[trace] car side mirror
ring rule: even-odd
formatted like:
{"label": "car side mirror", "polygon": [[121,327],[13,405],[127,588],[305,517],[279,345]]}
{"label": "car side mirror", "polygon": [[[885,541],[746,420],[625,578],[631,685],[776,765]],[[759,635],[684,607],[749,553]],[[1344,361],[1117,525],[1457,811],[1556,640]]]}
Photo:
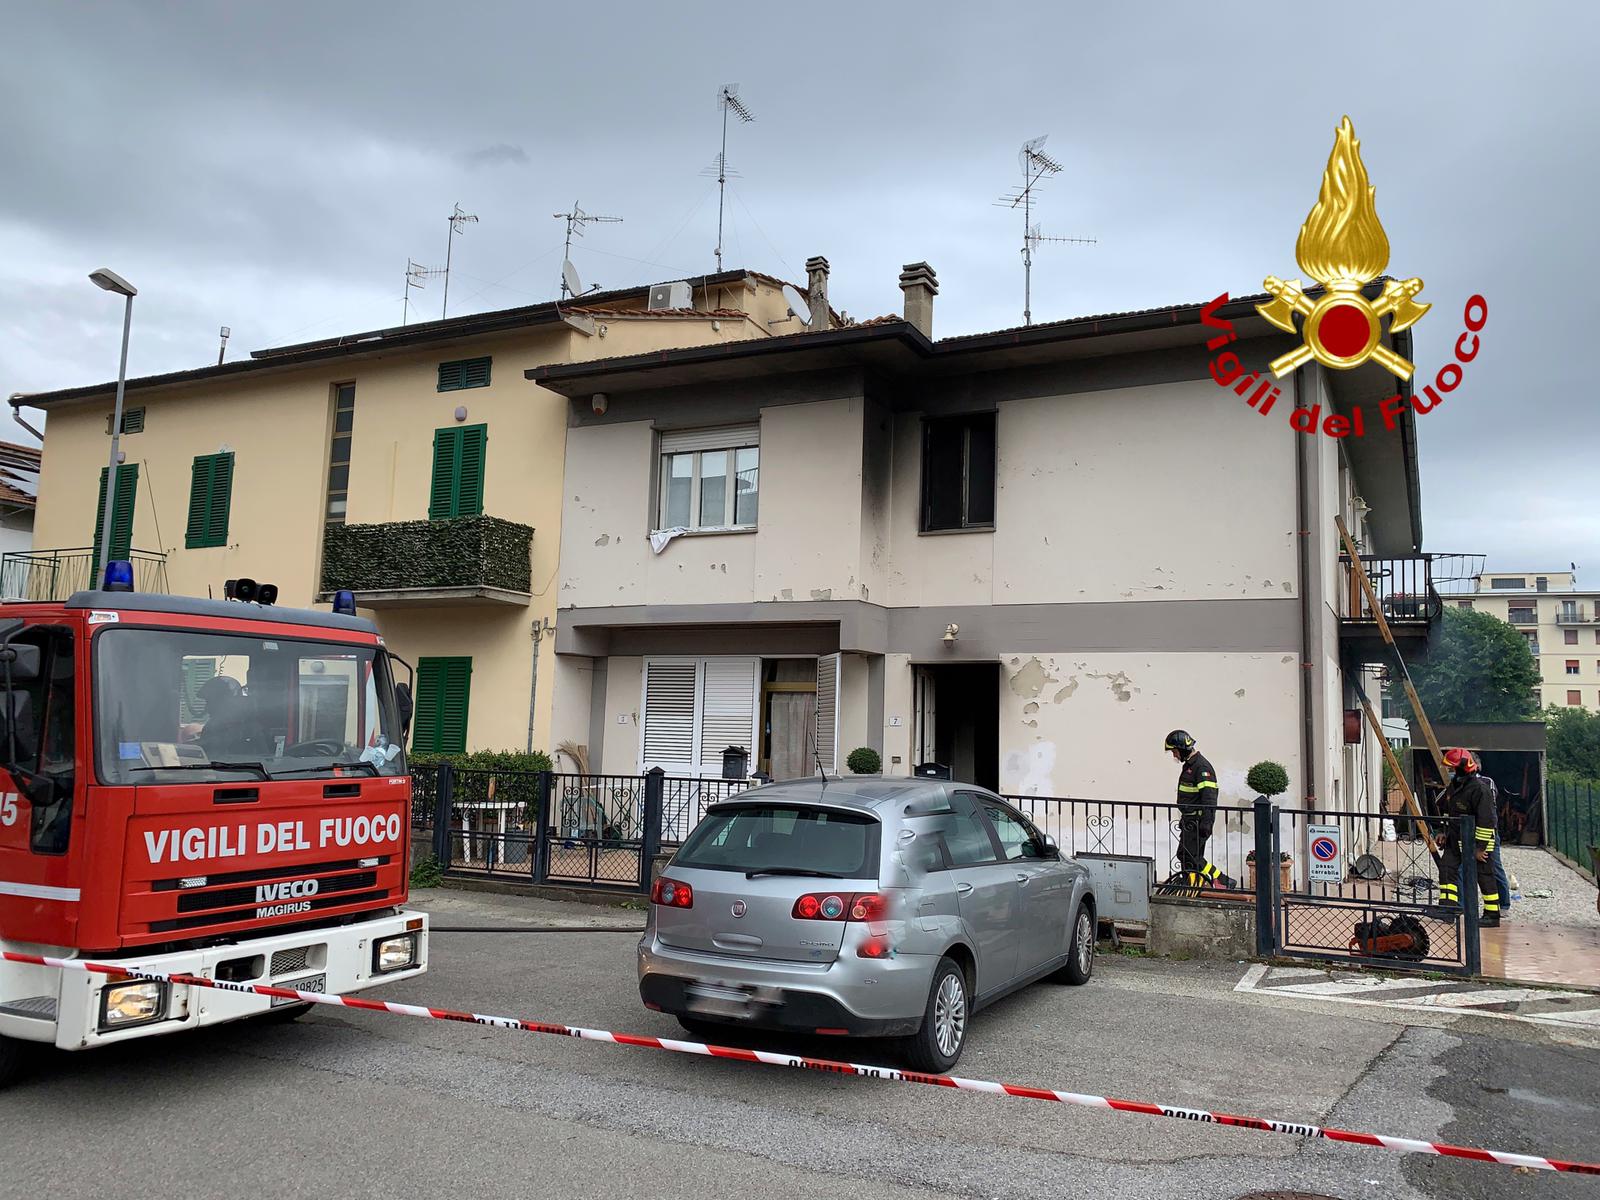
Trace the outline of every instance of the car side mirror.
{"label": "car side mirror", "polygon": [[414,703],[410,685],[406,683],[398,683],[395,688],[397,709],[400,726],[400,741],[403,745],[408,739],[409,731],[414,713]]}
{"label": "car side mirror", "polygon": [[1042,852],[1041,857],[1058,859],[1062,856],[1055,840],[1050,834],[1041,834],[1039,840],[1040,847]]}
{"label": "car side mirror", "polygon": [[30,644],[0,644],[0,681],[8,678],[12,683],[37,680],[40,674],[41,664],[41,650],[39,646]]}

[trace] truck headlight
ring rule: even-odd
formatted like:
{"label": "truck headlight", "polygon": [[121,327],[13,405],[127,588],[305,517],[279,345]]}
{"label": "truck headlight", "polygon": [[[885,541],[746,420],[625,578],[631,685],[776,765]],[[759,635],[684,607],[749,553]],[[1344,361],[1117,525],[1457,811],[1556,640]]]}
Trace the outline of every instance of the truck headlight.
{"label": "truck headlight", "polygon": [[99,1026],[102,1032],[160,1021],[165,1015],[167,1006],[167,984],[161,981],[134,981],[107,986],[101,993],[101,1008]]}
{"label": "truck headlight", "polygon": [[374,949],[373,969],[375,973],[386,973],[406,968],[415,964],[417,960],[418,946],[416,934],[407,933],[382,939],[376,942]]}

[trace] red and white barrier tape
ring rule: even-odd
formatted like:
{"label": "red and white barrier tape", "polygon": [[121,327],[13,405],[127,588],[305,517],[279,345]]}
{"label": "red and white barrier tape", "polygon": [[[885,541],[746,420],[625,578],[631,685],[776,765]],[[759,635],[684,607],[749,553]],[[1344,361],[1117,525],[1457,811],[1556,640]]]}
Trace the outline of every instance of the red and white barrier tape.
{"label": "red and white barrier tape", "polygon": [[1430,1154],[1543,1170],[1600,1175],[1600,1164],[1482,1149],[1196,1109],[859,1064],[537,1022],[513,1018],[294,990],[266,985],[246,984],[76,960],[0,952],[0,958],[26,964],[69,969],[133,979],[144,979],[335,1006],[508,1029],[828,1073],[989,1093],[1234,1127],[1383,1148],[1397,1152]]}

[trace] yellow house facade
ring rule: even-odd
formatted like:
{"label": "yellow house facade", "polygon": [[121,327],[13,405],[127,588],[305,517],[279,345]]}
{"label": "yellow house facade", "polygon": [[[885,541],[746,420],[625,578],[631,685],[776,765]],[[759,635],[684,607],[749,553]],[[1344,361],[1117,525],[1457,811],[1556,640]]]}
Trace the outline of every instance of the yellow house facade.
{"label": "yellow house facade", "polygon": [[[782,335],[800,327],[775,279],[739,270],[694,279],[263,350],[244,360],[127,381],[110,557],[135,559],[137,587],[222,598],[227,580],[246,578],[278,586],[278,604],[313,607],[350,588],[362,613],[374,616],[393,651],[418,668],[415,748],[433,751],[548,748],[563,500],[563,470],[569,401],[528,382],[523,373],[534,366]],[[11,397],[14,408],[43,410],[48,422],[32,551],[7,554],[3,569],[7,595],[61,599],[97,577],[98,518],[108,454],[114,382]],[[578,488],[609,486],[595,479],[570,481]]]}

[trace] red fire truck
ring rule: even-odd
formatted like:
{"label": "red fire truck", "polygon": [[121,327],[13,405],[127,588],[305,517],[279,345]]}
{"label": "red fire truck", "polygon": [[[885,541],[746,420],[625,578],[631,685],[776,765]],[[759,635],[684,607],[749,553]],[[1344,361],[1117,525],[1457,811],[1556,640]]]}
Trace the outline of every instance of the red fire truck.
{"label": "red fire truck", "polygon": [[[427,963],[427,917],[405,909],[409,881],[410,785],[403,748],[412,699],[372,622],[357,618],[346,593],[334,613],[275,607],[275,589],[240,585],[230,601],[136,594],[116,563],[107,565],[110,590],[76,593],[64,602],[10,602],[0,605],[0,951],[138,965],[148,969],[342,994],[421,974]],[[255,995],[0,961],[0,1085],[20,1068],[29,1042],[75,1050],[260,1015],[290,1019],[305,1007]]]}

